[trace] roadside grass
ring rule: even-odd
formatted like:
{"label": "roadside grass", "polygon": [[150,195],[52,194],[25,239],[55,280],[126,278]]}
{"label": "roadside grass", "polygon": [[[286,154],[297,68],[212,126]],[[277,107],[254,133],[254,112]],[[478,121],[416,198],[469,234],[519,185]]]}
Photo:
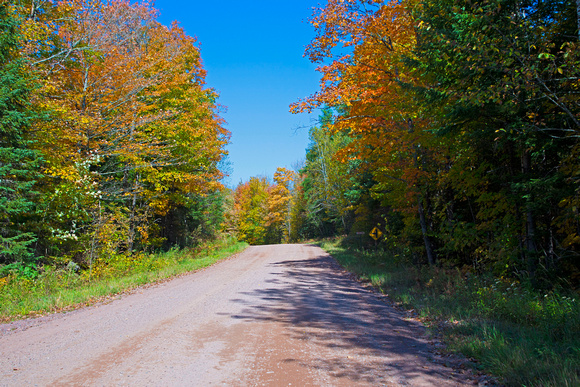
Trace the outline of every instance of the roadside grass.
{"label": "roadside grass", "polygon": [[401,307],[414,310],[429,327],[439,333],[450,352],[458,352],[474,360],[474,367],[498,377],[506,386],[580,386],[580,306],[576,296],[559,291],[540,294],[519,283],[504,281],[489,277],[467,276],[460,272],[427,267],[419,268],[409,264],[385,251],[365,251],[344,247],[341,239],[320,241],[319,245],[333,256],[344,267],[358,276],[361,280],[369,282]]}
{"label": "roadside grass", "polygon": [[210,266],[216,262],[244,250],[249,245],[231,238],[226,238],[205,245],[197,249],[171,250],[165,253],[139,254],[130,257],[123,255],[111,257],[105,262],[96,262],[92,270],[81,271],[73,266],[58,269],[45,265],[38,277],[33,279],[14,275],[0,278],[0,322],[5,322],[21,318],[38,316],[50,313],[70,310],[105,300],[109,297],[144,285],[159,282],[186,273]]}

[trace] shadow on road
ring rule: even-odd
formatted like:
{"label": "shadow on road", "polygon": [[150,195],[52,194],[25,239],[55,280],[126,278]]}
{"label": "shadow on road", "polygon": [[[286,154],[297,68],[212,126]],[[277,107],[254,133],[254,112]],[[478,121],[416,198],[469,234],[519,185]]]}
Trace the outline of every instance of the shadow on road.
{"label": "shadow on road", "polygon": [[404,320],[402,314],[384,302],[381,297],[359,284],[329,256],[321,252],[308,259],[287,260],[271,264],[272,275],[262,288],[240,295],[239,299],[232,301],[244,304],[243,312],[230,317],[247,321],[268,321],[282,324],[288,338],[301,341],[310,352],[320,356],[315,361],[304,365],[324,371],[333,377],[347,378],[351,381],[378,385],[388,381],[400,384],[431,384],[430,380],[453,382],[451,372],[429,361],[430,348],[424,337],[424,329],[417,323]]}

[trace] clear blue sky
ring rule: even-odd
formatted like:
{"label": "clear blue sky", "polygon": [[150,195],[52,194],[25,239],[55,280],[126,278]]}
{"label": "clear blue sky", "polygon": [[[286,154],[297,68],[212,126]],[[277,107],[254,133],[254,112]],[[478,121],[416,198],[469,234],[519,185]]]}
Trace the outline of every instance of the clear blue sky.
{"label": "clear blue sky", "polygon": [[304,49],[315,34],[308,21],[320,0],[265,1],[261,0],[181,1],[157,0],[154,5],[160,12],[159,21],[166,25],[177,20],[188,35],[197,37],[201,46],[201,53],[207,73],[207,86],[216,89],[220,96],[219,103],[227,107],[227,112],[222,114],[232,135],[231,143],[228,147],[231,177],[225,182],[231,187],[254,176],[272,176],[278,166],[291,168],[294,163],[303,159],[308,142],[308,128],[295,129],[302,126],[309,126],[316,116],[289,114],[289,104],[314,93],[318,87],[318,75],[313,64],[303,57]]}

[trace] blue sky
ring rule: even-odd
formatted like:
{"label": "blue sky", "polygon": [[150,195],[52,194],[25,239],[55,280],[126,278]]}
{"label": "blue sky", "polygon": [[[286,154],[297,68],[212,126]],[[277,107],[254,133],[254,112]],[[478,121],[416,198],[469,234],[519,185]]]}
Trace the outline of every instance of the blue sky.
{"label": "blue sky", "polygon": [[156,0],[155,6],[160,12],[159,22],[168,25],[175,20],[184,28],[188,35],[197,37],[201,46],[201,55],[208,74],[206,79],[208,87],[215,88],[220,95],[219,103],[228,107],[226,112],[221,115],[228,121],[226,126],[232,133],[231,143],[228,147],[231,177],[225,182],[231,187],[254,176],[272,176],[278,166],[290,168],[298,161],[303,159],[308,142],[308,128],[296,129],[310,126],[317,115],[293,115],[289,113],[289,104],[314,93],[318,87],[318,75],[313,64],[303,57],[304,49],[315,34],[308,21],[320,0],[265,1],[259,0],[183,1]]}

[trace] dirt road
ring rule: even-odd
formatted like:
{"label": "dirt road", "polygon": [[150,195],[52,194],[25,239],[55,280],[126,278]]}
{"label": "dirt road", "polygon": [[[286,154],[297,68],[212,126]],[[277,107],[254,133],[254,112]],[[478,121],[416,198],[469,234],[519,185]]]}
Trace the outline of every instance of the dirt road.
{"label": "dirt road", "polygon": [[318,247],[305,245],[254,246],[235,257],[198,272],[149,288],[145,288],[106,304],[40,319],[0,325],[0,386],[57,385],[109,386],[118,385],[147,386],[342,386],[373,385],[447,386],[471,384],[467,376],[438,364],[420,326],[412,321],[405,321],[402,315],[371,291],[358,284]]}

